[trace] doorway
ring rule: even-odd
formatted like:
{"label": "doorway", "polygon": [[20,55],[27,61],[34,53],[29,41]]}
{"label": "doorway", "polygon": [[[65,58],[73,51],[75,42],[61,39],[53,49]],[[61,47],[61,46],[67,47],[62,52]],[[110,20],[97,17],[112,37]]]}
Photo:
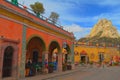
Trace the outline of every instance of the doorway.
{"label": "doorway", "polygon": [[33,55],[32,62],[34,63],[38,63],[38,53],[39,55],[38,51],[33,51]]}
{"label": "doorway", "polygon": [[10,77],[12,74],[12,67],[13,55],[14,51],[13,47],[9,46],[5,49],[4,54],[3,63],[2,76],[3,77]]}
{"label": "doorway", "polygon": [[82,63],[86,63],[86,56],[81,56],[81,58],[80,58]]}

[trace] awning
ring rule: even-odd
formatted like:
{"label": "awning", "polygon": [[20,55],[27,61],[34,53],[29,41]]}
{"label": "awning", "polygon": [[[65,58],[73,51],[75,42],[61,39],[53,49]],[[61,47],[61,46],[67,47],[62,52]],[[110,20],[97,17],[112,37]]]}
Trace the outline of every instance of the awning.
{"label": "awning", "polygon": [[87,54],[84,50],[80,52],[80,55],[87,55]]}

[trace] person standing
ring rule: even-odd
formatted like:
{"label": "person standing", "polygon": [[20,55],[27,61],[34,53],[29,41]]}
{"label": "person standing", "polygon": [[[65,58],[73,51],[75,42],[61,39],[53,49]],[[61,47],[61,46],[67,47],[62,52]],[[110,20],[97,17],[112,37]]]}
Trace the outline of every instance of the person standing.
{"label": "person standing", "polygon": [[46,58],[44,63],[45,67],[45,73],[48,73],[48,60]]}
{"label": "person standing", "polygon": [[29,76],[32,76],[33,75],[32,66],[32,60],[29,58],[27,62],[27,65],[29,69]]}

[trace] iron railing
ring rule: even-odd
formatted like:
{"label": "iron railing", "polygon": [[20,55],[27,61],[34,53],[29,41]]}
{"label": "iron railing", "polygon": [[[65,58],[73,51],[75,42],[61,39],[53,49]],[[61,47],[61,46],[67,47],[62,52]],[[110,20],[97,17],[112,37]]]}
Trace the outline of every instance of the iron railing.
{"label": "iron railing", "polygon": [[[28,7],[17,2],[17,0],[11,0],[13,1],[6,0],[6,1],[11,3],[16,6],[26,10],[27,11],[37,17],[37,16],[32,9],[28,8]],[[53,21],[49,18],[46,17],[42,15],[41,15],[37,18],[39,18],[46,21],[51,24],[55,25],[55,26],[63,29],[63,25],[62,27],[61,25],[57,23],[53,23]]]}

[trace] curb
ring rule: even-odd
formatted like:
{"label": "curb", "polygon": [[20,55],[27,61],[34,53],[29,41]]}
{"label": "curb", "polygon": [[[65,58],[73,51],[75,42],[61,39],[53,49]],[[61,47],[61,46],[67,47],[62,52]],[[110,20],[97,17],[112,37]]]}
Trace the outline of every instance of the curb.
{"label": "curb", "polygon": [[54,75],[53,75],[43,79],[41,80],[47,80],[47,79],[56,77],[65,75],[73,73],[81,70],[82,69],[80,69],[76,70],[66,71],[66,73],[62,72],[61,74],[56,73],[58,74]]}
{"label": "curb", "polygon": [[59,76],[70,74],[75,72],[80,71],[85,68],[81,67],[78,67],[72,70],[61,72],[56,72],[49,74],[44,75],[46,74],[43,75],[39,75],[32,77],[25,78],[24,80],[47,80],[47,79]]}

